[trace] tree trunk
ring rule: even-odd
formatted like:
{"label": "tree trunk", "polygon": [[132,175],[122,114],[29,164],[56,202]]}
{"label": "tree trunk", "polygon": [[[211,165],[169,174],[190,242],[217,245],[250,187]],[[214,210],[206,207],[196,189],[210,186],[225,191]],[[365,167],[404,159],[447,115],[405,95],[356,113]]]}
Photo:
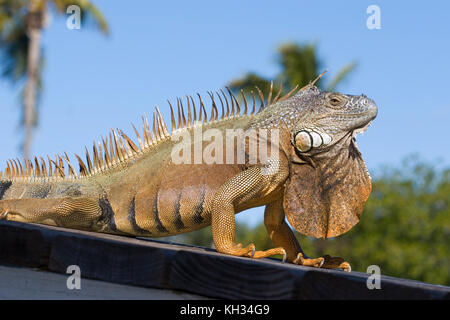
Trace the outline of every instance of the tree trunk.
{"label": "tree trunk", "polygon": [[33,128],[35,120],[35,115],[36,97],[38,81],[38,68],[40,56],[40,47],[41,29],[32,29],[28,30],[29,38],[30,39],[27,66],[27,80],[24,95],[24,115],[25,137],[23,147],[23,156],[29,160],[33,133]]}
{"label": "tree trunk", "polygon": [[33,128],[35,124],[36,116],[36,108],[37,90],[39,74],[40,48],[41,40],[41,32],[43,25],[43,18],[45,10],[44,5],[45,2],[40,0],[31,0],[27,21],[27,34],[29,38],[28,54],[27,59],[27,80],[24,93],[24,108],[23,113],[24,117],[23,122],[25,129],[25,137],[22,151],[24,158],[29,159],[30,157],[31,146],[33,135]]}

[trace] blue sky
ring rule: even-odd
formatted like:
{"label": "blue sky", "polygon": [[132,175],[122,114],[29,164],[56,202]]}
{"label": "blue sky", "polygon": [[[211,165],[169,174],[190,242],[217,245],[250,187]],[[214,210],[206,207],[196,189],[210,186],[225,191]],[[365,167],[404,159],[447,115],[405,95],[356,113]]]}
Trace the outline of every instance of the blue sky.
{"label": "blue sky", "polygon": [[[355,60],[359,66],[339,88],[342,93],[360,94],[364,93],[375,100],[379,107],[379,115],[367,132],[358,138],[358,144],[369,169],[373,171],[385,164],[399,164],[405,156],[415,153],[439,166],[450,166],[449,134],[450,102],[448,77],[450,70],[450,43],[449,2],[417,3],[395,1],[226,1],[171,1],[159,2],[141,1],[127,2],[94,0],[109,22],[111,34],[106,38],[89,25],[82,25],[81,30],[67,30],[64,17],[53,15],[50,27],[44,31],[43,39],[46,61],[44,76],[45,89],[40,106],[40,124],[35,135],[32,153],[37,155],[54,154],[62,151],[81,154],[85,145],[91,146],[93,138],[97,140],[111,128],[120,128],[131,133],[130,120],[137,124],[142,114],[151,114],[155,105],[159,106],[167,120],[169,119],[167,99],[221,88],[232,79],[251,71],[270,77],[278,72],[275,51],[283,42],[316,43],[319,54],[329,72],[327,76],[330,80],[342,66]],[[21,139],[19,128],[18,90],[5,81],[0,81],[0,105],[2,124],[0,163],[5,163],[6,159],[20,157],[19,146]],[[366,26],[366,8],[373,3],[381,8],[381,30],[368,30]]]}

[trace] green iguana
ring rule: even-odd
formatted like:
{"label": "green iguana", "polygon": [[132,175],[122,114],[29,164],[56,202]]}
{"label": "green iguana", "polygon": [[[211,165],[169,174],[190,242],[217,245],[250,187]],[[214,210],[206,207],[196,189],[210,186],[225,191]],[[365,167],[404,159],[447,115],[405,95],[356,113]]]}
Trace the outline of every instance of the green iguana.
{"label": "green iguana", "polygon": [[[157,107],[153,115],[153,127],[151,131],[147,119],[143,117],[143,136],[133,127],[137,137],[137,145],[121,130],[111,130],[109,137],[94,145],[92,158],[86,148],[86,161],[75,155],[79,163],[79,174],[75,170],[66,153],[46,162],[42,157],[32,160],[8,160],[4,174],[0,173],[0,218],[13,221],[39,223],[76,229],[124,235],[156,237],[167,236],[191,231],[211,225],[214,243],[218,252],[238,256],[262,258],[280,254],[290,262],[301,265],[328,268],[339,268],[350,271],[350,265],[341,258],[326,256],[314,259],[306,256],[285,219],[298,231],[306,235],[322,238],[334,237],[347,231],[359,221],[363,205],[371,190],[370,177],[355,143],[354,135],[365,129],[378,114],[375,102],[364,95],[356,96],[321,91],[312,83],[281,97],[280,92],[273,98],[272,89],[265,100],[261,91],[257,91],[261,104],[259,111],[255,113],[255,94],[251,113],[244,94],[240,104],[231,92],[209,93],[212,105],[209,121],[202,99],[198,94],[199,107],[195,106],[194,98],[187,96],[187,112],[178,98],[178,117],[177,121],[170,101],[172,128],[171,135]],[[235,243],[235,214],[246,209],[266,205],[264,219],[268,233],[276,248],[257,252],[253,243],[245,246]],[[225,141],[233,146],[231,151],[220,144]],[[264,156],[263,145],[271,145]],[[234,156],[241,157],[239,161],[229,161]],[[228,132],[239,133],[229,138]],[[219,117],[219,99],[222,111]]]}

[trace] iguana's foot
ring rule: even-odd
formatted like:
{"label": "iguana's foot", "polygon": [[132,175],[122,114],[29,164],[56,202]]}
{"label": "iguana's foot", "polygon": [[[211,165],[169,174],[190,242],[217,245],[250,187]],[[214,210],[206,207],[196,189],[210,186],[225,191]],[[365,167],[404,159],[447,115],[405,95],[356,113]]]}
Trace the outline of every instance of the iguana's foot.
{"label": "iguana's foot", "polygon": [[247,247],[243,248],[241,243],[225,249],[220,250],[220,252],[236,256],[240,256],[253,258],[257,259],[264,258],[276,255],[283,255],[283,263],[286,259],[286,252],[283,247],[275,248],[263,251],[256,251],[254,244],[249,244]]}
{"label": "iguana's foot", "polygon": [[318,268],[323,268],[332,269],[337,268],[342,269],[347,272],[351,272],[351,268],[350,264],[340,257],[332,257],[328,255],[318,258],[314,259],[308,258],[304,258],[303,253],[298,253],[297,258],[292,263],[305,266],[310,266]]}
{"label": "iguana's foot", "polygon": [[282,255],[282,262],[285,262],[286,260],[287,255],[285,249],[281,247],[277,247],[279,248],[274,248],[263,251],[255,251],[253,257],[251,257],[257,259],[264,258],[276,255]]}
{"label": "iguana's foot", "polygon": [[325,255],[323,258],[325,259],[324,263],[322,267],[323,268],[327,268],[331,269],[336,268],[342,269],[347,272],[351,272],[351,267],[349,263],[345,261],[344,260],[343,258],[339,257],[332,257],[328,255]]}
{"label": "iguana's foot", "polygon": [[325,259],[321,257],[319,258],[313,259],[309,258],[305,258],[302,253],[298,253],[297,258],[292,261],[295,265],[296,264],[304,266],[309,266],[319,268],[324,264]]}
{"label": "iguana's foot", "polygon": [[0,213],[0,220],[6,219],[8,212],[6,209],[5,211],[1,212]]}

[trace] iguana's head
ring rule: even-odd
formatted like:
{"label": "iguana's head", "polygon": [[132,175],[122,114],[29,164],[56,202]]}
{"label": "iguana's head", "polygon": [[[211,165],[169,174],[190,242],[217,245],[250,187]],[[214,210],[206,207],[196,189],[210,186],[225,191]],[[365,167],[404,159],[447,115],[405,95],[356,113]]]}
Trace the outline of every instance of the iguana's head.
{"label": "iguana's head", "polygon": [[290,129],[292,137],[292,141],[299,154],[307,156],[326,150],[346,136],[352,133],[355,134],[365,130],[372,120],[376,117],[378,109],[374,101],[363,95],[358,96],[341,94],[334,92],[329,92],[321,91],[312,85],[285,102],[289,104],[288,108],[297,115],[294,120]]}
{"label": "iguana's head", "polygon": [[371,190],[370,177],[356,145],[354,136],[359,132],[364,131],[377,114],[377,107],[374,101],[364,95],[356,96],[322,91],[311,85],[290,98],[273,106],[271,120],[267,120],[273,123],[276,116],[280,125],[288,129],[290,138],[285,151],[290,160],[290,175],[286,184],[284,198],[284,208],[289,222],[298,231],[304,234],[321,238],[334,237],[347,231],[359,221],[363,206]]}

